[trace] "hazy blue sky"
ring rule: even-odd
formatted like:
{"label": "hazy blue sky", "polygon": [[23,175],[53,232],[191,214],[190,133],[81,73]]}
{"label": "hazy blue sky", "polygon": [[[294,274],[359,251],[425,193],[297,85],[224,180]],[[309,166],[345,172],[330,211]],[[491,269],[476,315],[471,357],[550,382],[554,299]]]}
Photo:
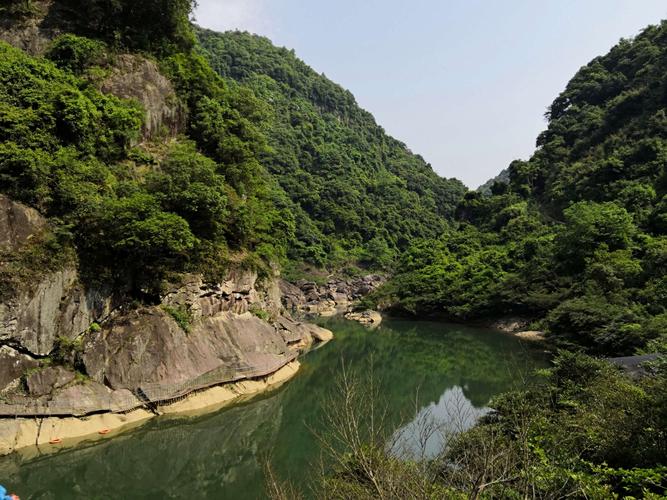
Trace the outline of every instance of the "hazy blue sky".
{"label": "hazy blue sky", "polygon": [[361,106],[373,113],[380,124],[392,135],[406,143],[415,152],[421,154],[442,176],[457,177],[475,188],[517,158],[527,158],[533,150],[536,136],[545,126],[543,112],[578,69],[594,57],[607,52],[621,37],[632,37],[645,26],[667,18],[666,0],[247,0],[198,0],[197,23],[216,30],[241,29],[268,36],[277,44],[294,49],[302,60],[353,92]]}

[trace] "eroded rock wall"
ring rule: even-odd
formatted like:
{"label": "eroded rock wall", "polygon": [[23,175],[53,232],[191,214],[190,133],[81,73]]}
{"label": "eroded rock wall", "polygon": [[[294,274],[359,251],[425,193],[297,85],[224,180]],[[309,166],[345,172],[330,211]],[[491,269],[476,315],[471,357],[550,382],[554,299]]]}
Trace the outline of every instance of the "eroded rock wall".
{"label": "eroded rock wall", "polygon": [[178,99],[172,84],[165,76],[161,74],[156,63],[141,56],[129,54],[123,54],[116,57],[110,69],[110,74],[100,85],[100,91],[125,99],[133,99],[141,104],[145,112],[143,135],[144,140],[174,137],[184,129],[186,117],[185,109]]}
{"label": "eroded rock wall", "polygon": [[0,305],[0,341],[36,356],[47,356],[53,351],[59,338],[73,340],[86,331],[94,321],[99,321],[111,312],[111,301],[109,297],[95,290],[86,290],[80,282],[76,267],[66,267],[65,269],[48,274],[36,284],[26,286],[15,296]]}

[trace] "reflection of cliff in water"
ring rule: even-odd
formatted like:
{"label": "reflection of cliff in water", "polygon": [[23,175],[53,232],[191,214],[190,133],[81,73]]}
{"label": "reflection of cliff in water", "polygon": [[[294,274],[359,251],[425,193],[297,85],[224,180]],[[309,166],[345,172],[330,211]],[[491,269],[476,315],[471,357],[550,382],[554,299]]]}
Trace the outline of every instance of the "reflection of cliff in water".
{"label": "reflection of cliff in water", "polygon": [[87,498],[247,498],[247,492],[254,491],[263,484],[262,465],[275,444],[275,438],[282,421],[282,399],[285,392],[279,391],[268,398],[195,420],[172,419],[151,423],[141,430],[85,448],[74,449],[21,464],[16,456],[0,461],[0,477],[17,478],[12,484],[22,483],[21,496],[40,499]]}
{"label": "reflection of cliff in water", "polygon": [[[423,405],[438,401],[445,390],[459,386],[468,400],[477,408],[485,408],[493,396],[511,388],[538,367],[543,366],[545,360],[534,347],[511,336],[492,331],[459,325],[401,320],[386,320],[379,328],[368,335],[359,335],[358,326],[338,320],[330,320],[324,324],[336,331],[338,342],[346,342],[344,358],[353,366],[369,365],[372,358],[375,377],[383,388],[383,392],[392,408],[406,408],[406,404],[413,406],[416,393]],[[340,355],[327,357],[327,363],[341,363]]]}
{"label": "reflection of cliff in water", "polygon": [[[491,397],[506,390],[536,367],[545,365],[542,356],[513,337],[482,329],[428,322],[386,320],[378,329],[370,331],[356,323],[334,318],[324,322],[337,335],[333,341],[303,358],[300,372],[279,390],[262,399],[193,420],[156,419],[134,432],[82,449],[77,449],[21,463],[16,457],[0,458],[0,477],[24,498],[48,499],[73,498],[165,498],[230,499],[239,500],[264,498],[264,480],[262,466],[269,455],[277,475],[305,488],[319,457],[319,444],[309,429],[319,429],[329,408],[322,402],[334,392],[343,362],[366,377],[371,366],[380,393],[389,410],[388,436],[401,427],[408,444],[414,428],[415,402],[419,416],[431,411],[442,415],[448,401],[462,400],[473,414],[487,407]],[[429,443],[430,450],[438,447],[437,440]]]}
{"label": "reflection of cliff in water", "polygon": [[438,401],[423,407],[411,421],[395,431],[388,445],[392,454],[398,457],[413,460],[432,459],[438,456],[447,446],[448,441],[457,434],[471,428],[477,421],[481,417],[488,412],[490,408],[476,408],[465,395],[461,387],[454,387],[445,391]]}

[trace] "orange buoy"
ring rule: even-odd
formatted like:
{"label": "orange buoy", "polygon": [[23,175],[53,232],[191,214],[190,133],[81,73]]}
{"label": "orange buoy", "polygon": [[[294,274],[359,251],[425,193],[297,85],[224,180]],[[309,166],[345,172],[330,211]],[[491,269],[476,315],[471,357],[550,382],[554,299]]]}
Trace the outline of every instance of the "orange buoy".
{"label": "orange buoy", "polygon": [[57,437],[50,440],[49,443],[50,444],[54,445],[55,444],[60,444],[62,443],[62,439]]}
{"label": "orange buoy", "polygon": [[100,436],[101,435],[105,435],[110,433],[110,429],[106,428],[99,431]]}

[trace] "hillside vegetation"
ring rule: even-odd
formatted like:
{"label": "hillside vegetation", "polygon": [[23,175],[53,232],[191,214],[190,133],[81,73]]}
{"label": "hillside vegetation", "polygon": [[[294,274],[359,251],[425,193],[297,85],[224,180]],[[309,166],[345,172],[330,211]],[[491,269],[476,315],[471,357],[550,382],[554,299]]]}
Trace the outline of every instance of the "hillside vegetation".
{"label": "hillside vegetation", "polygon": [[604,57],[598,57],[580,70],[548,110],[548,129],[538,137],[536,152],[530,160],[513,162],[509,169],[510,183],[495,183],[490,196],[470,191],[457,209],[458,227],[447,229],[441,237],[416,243],[402,257],[394,281],[375,299],[414,314],[435,313],[462,320],[511,314],[533,318],[535,328],[544,328],[560,343],[581,346],[594,353],[629,354],[664,336],[667,331],[667,119],[667,23],[647,28],[635,40],[623,40]]}
{"label": "hillside vegetation", "polygon": [[[71,31],[54,40],[44,57],[34,57],[4,44],[0,48],[1,102],[0,189],[11,197],[37,208],[57,225],[60,245],[76,247],[85,275],[146,298],[158,291],[165,277],[185,271],[203,271],[213,280],[225,268],[231,254],[244,255],[247,265],[262,268],[279,265],[297,267],[302,263],[337,269],[347,265],[386,269],[415,238],[435,237],[444,230],[465,190],[461,183],[442,179],[419,157],[385,134],[369,114],[359,108],[351,94],[314,72],[287,50],[274,48],[268,40],[239,33],[222,35],[196,30],[203,47],[199,47],[188,17],[193,2],[186,0],[144,3],[95,1],[85,3],[86,17],[80,15],[84,6],[79,0],[62,0],[51,5],[43,24]],[[143,111],[137,103],[100,93],[100,85],[115,66],[116,57],[129,50],[155,60],[175,87],[186,122],[184,133],[174,140],[164,136],[141,143]],[[23,19],[40,11],[29,2],[9,2],[2,9]]]}
{"label": "hillside vegetation", "polygon": [[405,250],[414,239],[436,237],[445,229],[466,189],[459,181],[440,178],[422,158],[410,152],[405,145],[387,135],[370,114],[359,107],[352,94],[311,69],[288,50],[275,47],[268,39],[240,32],[219,33],[198,29],[197,34],[205,55],[216,72],[251,89],[268,107],[268,118],[262,128],[268,138],[269,148],[259,160],[276,179],[294,203],[297,243],[290,253],[292,258],[322,265],[336,264],[346,260],[357,260],[381,267],[390,265],[397,251]]}

